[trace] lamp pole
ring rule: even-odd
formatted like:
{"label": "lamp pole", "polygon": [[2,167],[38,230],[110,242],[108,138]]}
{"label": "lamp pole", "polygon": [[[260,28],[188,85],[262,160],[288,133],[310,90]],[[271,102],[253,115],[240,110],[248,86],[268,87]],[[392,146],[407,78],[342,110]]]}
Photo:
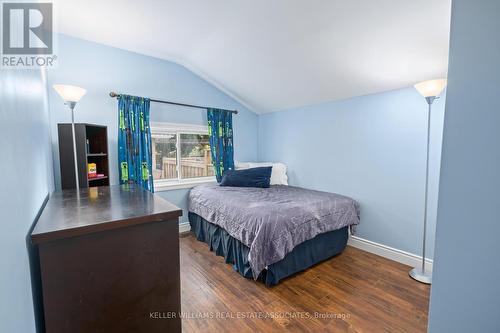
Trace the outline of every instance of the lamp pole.
{"label": "lamp pole", "polygon": [[423,238],[422,243],[422,258],[421,269],[414,268],[410,271],[409,275],[414,279],[422,283],[431,284],[432,276],[431,272],[427,272],[425,267],[426,249],[426,231],[427,227],[428,195],[429,169],[429,159],[430,137],[431,117],[432,105],[434,101],[439,97],[436,96],[429,96],[425,98],[428,104],[427,121],[427,130],[426,153],[426,162],[425,185],[424,208]]}
{"label": "lamp pole", "polygon": [[75,177],[76,190],[79,191],[79,185],[78,168],[78,164],[76,146],[75,124],[74,119],[74,109],[76,105],[76,102],[70,101],[66,103],[71,111],[72,132],[73,149],[74,157]]}

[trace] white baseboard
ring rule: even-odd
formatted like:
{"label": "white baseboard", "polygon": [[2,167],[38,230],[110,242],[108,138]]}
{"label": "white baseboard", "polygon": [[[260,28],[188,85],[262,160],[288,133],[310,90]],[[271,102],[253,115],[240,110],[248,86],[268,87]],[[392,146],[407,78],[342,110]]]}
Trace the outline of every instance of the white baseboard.
{"label": "white baseboard", "polygon": [[[413,267],[421,267],[422,257],[411,253],[394,248],[381,244],[361,238],[356,236],[351,235],[349,238],[348,244],[359,249],[372,253],[397,262]],[[434,260],[426,258],[425,262],[426,270],[432,271],[433,261]]]}
{"label": "white baseboard", "polygon": [[184,222],[179,224],[179,233],[182,233],[189,232],[191,228],[190,229],[190,225],[189,222]]}

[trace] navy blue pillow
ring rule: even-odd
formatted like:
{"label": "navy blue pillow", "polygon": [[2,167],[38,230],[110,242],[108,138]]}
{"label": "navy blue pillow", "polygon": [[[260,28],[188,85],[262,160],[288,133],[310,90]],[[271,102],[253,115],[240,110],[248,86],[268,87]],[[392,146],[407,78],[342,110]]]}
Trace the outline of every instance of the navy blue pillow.
{"label": "navy blue pillow", "polygon": [[223,173],[222,179],[219,186],[247,187],[270,188],[270,182],[272,167],[269,167],[260,167],[241,170],[228,170]]}

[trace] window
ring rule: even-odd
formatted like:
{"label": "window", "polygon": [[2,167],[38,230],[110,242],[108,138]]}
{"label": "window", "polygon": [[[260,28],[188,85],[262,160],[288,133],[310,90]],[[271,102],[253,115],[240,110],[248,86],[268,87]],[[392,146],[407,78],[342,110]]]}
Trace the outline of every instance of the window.
{"label": "window", "polygon": [[211,159],[209,139],[207,126],[188,125],[165,123],[151,123],[152,141],[152,154],[153,176],[155,183],[155,187],[189,187],[189,184],[200,182],[215,180],[213,167]]}

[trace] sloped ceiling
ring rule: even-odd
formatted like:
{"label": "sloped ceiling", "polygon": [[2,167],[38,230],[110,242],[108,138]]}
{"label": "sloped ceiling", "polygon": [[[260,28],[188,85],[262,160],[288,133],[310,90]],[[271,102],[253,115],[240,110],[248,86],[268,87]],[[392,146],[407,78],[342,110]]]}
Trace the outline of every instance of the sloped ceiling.
{"label": "sloped ceiling", "polygon": [[120,0],[55,0],[57,31],[73,36],[148,55],[178,62],[200,75],[258,113],[269,112],[406,87],[422,80],[446,76],[447,66],[451,0],[202,0]]}

